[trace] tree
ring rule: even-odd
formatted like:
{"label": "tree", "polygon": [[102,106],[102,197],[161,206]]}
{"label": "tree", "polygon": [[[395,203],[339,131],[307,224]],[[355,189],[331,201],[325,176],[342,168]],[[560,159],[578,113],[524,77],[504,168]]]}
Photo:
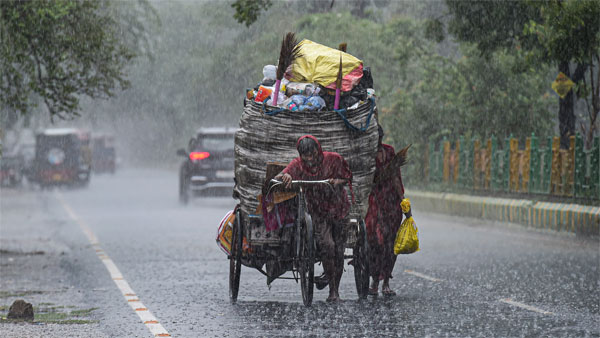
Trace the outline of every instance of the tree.
{"label": "tree", "polygon": [[[491,1],[479,0],[466,2],[460,1],[447,0],[446,3],[453,17],[449,23],[449,32],[462,41],[475,43],[482,54],[487,55],[498,50],[508,48],[520,48],[526,51],[533,51],[544,58],[529,58],[538,64],[551,63],[557,65],[559,71],[564,73],[577,83],[581,82],[587,66],[585,63],[577,63],[575,71],[570,72],[570,62],[577,62],[569,44],[563,44],[561,48],[562,52],[557,54],[547,48],[550,46],[539,41],[536,35],[530,33],[524,28],[532,22],[556,25],[551,21],[557,19],[558,11],[553,18],[543,11],[547,8],[556,6],[560,8],[577,7],[576,3],[586,4],[581,6],[597,7],[599,2],[595,0],[578,2],[574,1],[531,2],[527,1]],[[575,120],[573,95],[569,93],[564,99],[559,99],[559,108],[558,119],[562,146],[567,147],[569,143],[569,136],[575,134]],[[578,41],[586,36],[578,34],[577,29],[569,29],[568,38]],[[582,25],[590,29],[598,29],[598,25],[591,27],[594,21],[588,21],[590,25]],[[580,22],[585,22],[584,17],[580,16]],[[560,4],[570,4],[564,6]]]}
{"label": "tree", "polygon": [[[586,144],[590,147],[597,127],[597,120],[600,109],[600,1],[594,1],[562,1],[532,2],[532,6],[539,10],[541,17],[538,21],[532,20],[525,25],[525,32],[537,37],[541,47],[530,52],[529,56],[536,59],[548,58],[559,64],[559,69],[569,76],[569,63],[573,62],[578,65],[573,78],[577,85],[577,96],[586,101],[588,113],[588,126],[581,126],[586,137]],[[573,91],[570,91],[564,101],[573,100]],[[569,129],[575,129],[574,125],[569,125]],[[567,122],[574,124],[574,119]]]}
{"label": "tree", "polygon": [[110,2],[92,1],[55,0],[51,1],[0,1],[0,101],[3,120],[12,121],[7,115],[26,114],[39,100],[43,102],[49,111],[50,117],[71,118],[79,115],[79,96],[84,95],[94,98],[106,98],[114,95],[115,89],[128,87],[129,83],[126,78],[124,68],[135,55],[134,51],[119,37],[119,24],[106,10]]}
{"label": "tree", "polygon": [[240,23],[244,24],[248,27],[257,21],[262,11],[266,11],[272,6],[272,2],[269,0],[237,0],[230,6],[235,9],[234,18]]}

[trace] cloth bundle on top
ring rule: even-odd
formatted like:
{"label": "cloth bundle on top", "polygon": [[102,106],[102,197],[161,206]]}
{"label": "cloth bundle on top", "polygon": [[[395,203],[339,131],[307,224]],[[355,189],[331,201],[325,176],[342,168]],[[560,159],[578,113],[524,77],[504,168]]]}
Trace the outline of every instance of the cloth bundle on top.
{"label": "cloth bundle on top", "polygon": [[289,80],[295,82],[302,82],[315,83],[327,88],[336,89],[335,84],[338,75],[340,60],[340,53],[342,56],[342,86],[341,90],[345,92],[351,91],[353,87],[357,85],[363,75],[363,62],[350,54],[317,43],[310,40],[304,39],[298,43],[301,56],[295,59],[285,76]]}

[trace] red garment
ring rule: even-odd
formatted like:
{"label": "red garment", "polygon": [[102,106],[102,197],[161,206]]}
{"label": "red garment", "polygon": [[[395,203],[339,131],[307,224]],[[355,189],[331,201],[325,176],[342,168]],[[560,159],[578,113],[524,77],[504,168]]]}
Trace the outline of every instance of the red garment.
{"label": "red garment", "polygon": [[[396,233],[401,223],[403,215],[401,207],[401,198],[404,194],[404,188],[402,184],[400,168],[398,171],[397,176],[400,181],[401,191],[397,191],[396,187],[389,181],[381,181],[373,188],[369,196],[369,206],[365,220],[367,231],[367,237],[371,248],[370,252],[371,256],[371,275],[375,278],[379,277],[379,279],[390,278],[392,272],[396,257],[393,252],[393,246]],[[395,155],[395,151],[393,147],[382,143],[383,153],[384,155],[382,159],[377,158],[376,163],[376,175],[392,160]]]}
{"label": "red garment", "polygon": [[[317,139],[311,135],[305,135],[298,139],[297,147],[302,139],[307,137],[313,139],[318,144],[318,165],[312,169],[305,164],[300,157],[295,158],[283,171],[291,176],[293,180],[309,180],[344,179],[348,180],[349,186],[352,192],[351,182],[352,178],[352,173],[347,163],[342,156],[334,152],[326,152],[322,151],[321,146]],[[327,186],[318,186],[306,188],[306,196],[307,206],[311,215],[318,217],[325,218],[343,219],[349,213],[350,205],[346,193],[342,186],[336,186],[333,190]]]}

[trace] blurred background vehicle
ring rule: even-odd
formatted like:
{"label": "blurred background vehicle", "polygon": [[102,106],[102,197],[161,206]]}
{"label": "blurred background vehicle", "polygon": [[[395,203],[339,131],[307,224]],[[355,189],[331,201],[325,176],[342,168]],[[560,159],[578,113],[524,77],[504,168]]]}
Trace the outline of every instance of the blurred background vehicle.
{"label": "blurred background vehicle", "polygon": [[114,174],[116,169],[116,153],[114,143],[114,136],[107,134],[100,134],[92,136],[92,168],[95,173],[109,173]]}
{"label": "blurred background vehicle", "polygon": [[42,187],[54,185],[74,185],[85,186],[89,183],[91,174],[91,162],[90,133],[85,131],[73,128],[58,128],[54,129],[47,129],[41,132],[36,135],[36,142],[35,155],[33,167],[32,179]]}
{"label": "blurred background vehicle", "polygon": [[177,151],[178,155],[185,157],[185,160],[181,164],[179,176],[179,201],[186,205],[191,197],[199,196],[211,192],[221,192],[226,191],[231,192],[234,186],[234,135],[238,128],[224,127],[221,128],[204,128],[198,129],[195,136],[190,139],[187,150],[182,148]]}
{"label": "blurred background vehicle", "polygon": [[23,156],[18,153],[10,152],[12,153],[3,153],[0,159],[0,186],[6,186],[13,187],[18,186],[22,183],[24,164]]}

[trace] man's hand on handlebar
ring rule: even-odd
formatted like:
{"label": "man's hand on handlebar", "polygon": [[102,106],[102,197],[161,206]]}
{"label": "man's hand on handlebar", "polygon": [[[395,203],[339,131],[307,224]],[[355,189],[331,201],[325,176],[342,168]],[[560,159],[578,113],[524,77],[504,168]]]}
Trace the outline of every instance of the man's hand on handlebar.
{"label": "man's hand on handlebar", "polygon": [[328,180],[330,184],[336,186],[341,185],[346,183],[346,180],[344,179],[336,179],[332,178]]}
{"label": "man's hand on handlebar", "polygon": [[284,173],[279,179],[284,183],[286,188],[291,188],[292,182],[292,177],[288,173]]}

